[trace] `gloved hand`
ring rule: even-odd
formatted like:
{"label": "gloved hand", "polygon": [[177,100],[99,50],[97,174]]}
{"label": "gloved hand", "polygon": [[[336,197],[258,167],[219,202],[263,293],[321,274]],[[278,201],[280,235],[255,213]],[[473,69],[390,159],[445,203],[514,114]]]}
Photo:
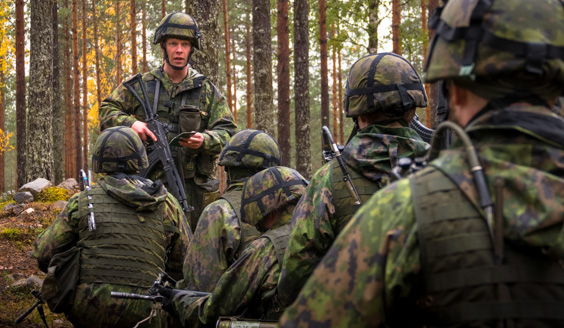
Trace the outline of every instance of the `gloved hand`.
{"label": "gloved hand", "polygon": [[163,298],[162,304],[162,308],[166,311],[174,315],[172,300],[178,292],[179,290],[174,289],[165,287],[161,285],[156,285],[155,288],[159,295],[161,295]]}

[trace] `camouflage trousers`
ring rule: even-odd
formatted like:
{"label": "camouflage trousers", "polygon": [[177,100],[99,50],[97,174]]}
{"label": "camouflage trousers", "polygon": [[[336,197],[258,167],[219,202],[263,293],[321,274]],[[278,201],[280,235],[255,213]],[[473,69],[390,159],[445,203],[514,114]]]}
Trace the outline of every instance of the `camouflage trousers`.
{"label": "camouflage trousers", "polygon": [[186,179],[184,180],[186,197],[189,205],[193,206],[194,209],[186,216],[192,230],[195,231],[200,215],[205,207],[219,198],[219,180],[214,179],[200,178],[196,175],[194,178]]}

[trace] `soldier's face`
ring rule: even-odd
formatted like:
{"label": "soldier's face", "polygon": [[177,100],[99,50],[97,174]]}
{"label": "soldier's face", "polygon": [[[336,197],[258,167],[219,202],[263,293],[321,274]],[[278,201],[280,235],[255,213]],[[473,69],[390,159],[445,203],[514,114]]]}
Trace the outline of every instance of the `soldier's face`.
{"label": "soldier's face", "polygon": [[169,60],[172,65],[177,66],[183,67],[186,63],[192,47],[191,43],[189,41],[180,39],[172,38],[168,38],[165,42],[165,50],[167,53]]}

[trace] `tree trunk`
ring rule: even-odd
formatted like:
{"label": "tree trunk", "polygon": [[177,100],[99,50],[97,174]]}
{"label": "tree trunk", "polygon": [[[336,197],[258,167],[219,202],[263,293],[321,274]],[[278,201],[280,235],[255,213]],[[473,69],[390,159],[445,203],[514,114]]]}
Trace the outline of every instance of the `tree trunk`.
{"label": "tree trunk", "polygon": [[162,0],[161,3],[161,8],[162,18],[164,18],[166,14],[166,0]]}
{"label": "tree trunk", "polygon": [[[9,137],[6,131],[5,126],[5,91],[6,89],[4,85],[4,69],[0,68],[0,128],[5,138]],[[4,193],[5,189],[5,181],[4,183],[5,175],[5,157],[4,155],[7,150],[5,148],[0,150],[0,192]]]}
{"label": "tree trunk", "polygon": [[231,73],[231,61],[230,38],[230,33],[228,21],[228,15],[227,0],[222,0],[223,15],[224,29],[225,56],[226,81],[227,83],[227,103],[230,111],[233,115],[234,112],[233,101],[232,96]]}
{"label": "tree trunk", "polygon": [[[70,29],[70,25],[69,23],[71,19],[70,11],[68,11],[64,21],[65,49],[64,67],[65,81],[65,104],[66,108],[65,123],[65,177],[67,178],[74,177],[75,158],[74,154],[75,150],[74,143],[74,138],[72,102],[72,85],[71,58],[72,51]],[[65,7],[71,10],[69,0],[65,0]]]}
{"label": "tree trunk", "polygon": [[278,143],[280,147],[282,155],[282,166],[291,166],[290,125],[290,60],[289,37],[288,0],[277,0],[277,26],[278,58],[277,70],[278,80]]}
{"label": "tree trunk", "polygon": [[236,48],[235,39],[231,37],[231,42],[233,58],[232,65],[232,73],[233,95],[233,110],[232,110],[234,118],[235,123],[237,123],[237,116],[238,112],[237,107],[237,73],[235,65],[236,52]]}
{"label": "tree trunk", "polygon": [[[422,34],[426,34],[428,30],[427,13],[427,9],[426,0],[420,0],[421,14],[421,22]],[[431,108],[429,101],[425,111],[425,116],[424,121],[425,125],[429,128],[432,126],[431,121]],[[424,67],[427,59],[428,47],[428,39],[423,39],[423,65]],[[425,91],[428,96],[430,95],[430,84],[426,83],[425,85]]]}
{"label": "tree trunk", "polygon": [[78,178],[78,171],[82,165],[82,149],[81,136],[80,89],[80,81],[78,41],[78,0],[72,0],[72,37],[73,59],[73,90],[74,94],[73,99],[74,125],[75,133],[74,137],[75,159],[75,165],[73,168],[73,173],[72,177]]}
{"label": "tree trunk", "polygon": [[26,103],[25,66],[25,59],[24,55],[25,51],[24,18],[24,0],[16,0],[16,59],[16,122],[17,146],[16,144],[17,158],[16,182],[15,191],[20,186],[26,183],[26,150]]}
{"label": "tree trunk", "polygon": [[95,59],[96,78],[97,94],[97,103],[99,107],[101,103],[101,77],[99,52],[100,52],[99,48],[98,31],[98,21],[96,13],[96,0],[92,0],[92,11],[94,35]]}
{"label": "tree trunk", "polygon": [[255,105],[254,108],[256,128],[265,132],[272,136],[275,136],[273,99],[272,70],[272,60],[270,9],[270,0],[252,0],[252,6],[253,10],[252,14],[253,34],[253,54],[254,68],[253,66]]}
{"label": "tree trunk", "polygon": [[309,5],[308,0],[295,0],[294,5],[294,86],[295,108],[295,134],[296,146],[295,152],[296,164],[296,169],[308,180],[311,176],[312,167],[311,162],[310,132],[310,115],[309,92],[309,31],[308,22]]}
{"label": "tree trunk", "polygon": [[121,54],[122,50],[121,39],[121,15],[120,11],[121,9],[121,5],[119,1],[116,1],[114,5],[115,9],[116,39],[116,75],[115,88],[121,83],[122,79],[122,65]]}
{"label": "tree trunk", "polygon": [[246,29],[245,39],[246,67],[246,124],[247,122],[246,128],[252,128],[252,111],[253,103],[252,80],[252,66],[251,35],[250,26],[247,22],[245,25]]}
{"label": "tree trunk", "polygon": [[330,126],[329,113],[329,101],[328,78],[328,69],[327,38],[326,15],[326,0],[319,0],[319,28],[320,34],[319,38],[320,46],[320,66],[321,90],[321,111],[322,125],[328,127]]}
{"label": "tree trunk", "polygon": [[61,140],[64,140],[64,135],[63,131],[64,127],[64,112],[61,103],[60,75],[59,54],[58,23],[58,7],[57,0],[54,0],[52,8],[52,26],[53,40],[52,44],[53,68],[53,111],[52,122],[53,130],[52,132],[53,138],[52,142],[53,146],[53,159],[54,183],[58,184],[64,180],[64,155],[65,151],[64,146]]}
{"label": "tree trunk", "polygon": [[342,75],[341,54],[341,50],[339,47],[338,54],[338,102],[340,123],[339,128],[339,136],[340,144],[345,146],[344,127],[345,123],[344,118],[343,101],[342,88]]}
{"label": "tree trunk", "polygon": [[136,30],[136,7],[135,0],[130,0],[130,14],[131,36],[131,47],[132,69],[132,75],[136,75],[138,70],[137,65],[137,53]]}
{"label": "tree trunk", "polygon": [[[338,123],[339,123],[337,98],[338,97],[337,90],[337,64],[336,47],[337,46],[333,45],[332,50],[332,65],[333,63],[332,72],[332,96],[333,118],[333,128],[334,140],[339,140],[339,136]],[[335,24],[332,27],[332,38],[335,38]]]}
{"label": "tree trunk", "polygon": [[142,68],[142,72],[144,73],[148,71],[147,60],[147,48],[146,27],[146,2],[143,2],[142,17],[142,35],[143,53]]}
{"label": "tree trunk", "polygon": [[211,79],[212,82],[217,85],[219,76],[219,51],[221,39],[219,26],[220,8],[220,4],[219,0],[192,0],[191,5],[187,7],[187,12],[193,16],[197,23],[202,36],[201,43],[202,46],[200,50],[195,52],[192,57],[193,67],[201,73]]}
{"label": "tree trunk", "polygon": [[52,78],[53,55],[52,50],[52,7],[50,1],[40,0],[30,0],[31,18],[30,41],[30,59],[29,96],[33,101],[29,101],[29,132],[27,136],[27,160],[26,181],[32,181],[38,178],[44,178],[53,182],[52,124],[52,117],[53,113],[52,106],[53,101]]}
{"label": "tree trunk", "polygon": [[[426,123],[428,127],[436,128],[437,122],[437,111],[439,95],[438,81],[430,84],[429,102],[430,110],[431,111],[430,116],[429,124]],[[428,0],[428,17],[432,17],[439,5],[439,0]],[[432,40],[434,38],[435,32],[434,30],[429,30],[429,40]]]}
{"label": "tree trunk", "polygon": [[368,7],[369,5],[368,22],[368,36],[369,40],[368,47],[369,53],[378,53],[378,37],[379,15],[379,8],[380,0],[369,0]]}
{"label": "tree trunk", "polygon": [[88,35],[86,25],[86,0],[82,0],[82,90],[83,94],[82,107],[82,116],[83,120],[82,125],[83,129],[82,133],[83,141],[82,149],[83,151],[82,156],[82,160],[80,168],[88,169],[88,140],[89,142],[88,133],[88,94],[87,79],[88,75],[87,60],[87,49],[86,44]]}
{"label": "tree trunk", "polygon": [[401,35],[400,33],[401,17],[400,0],[392,0],[392,29],[393,51],[395,53],[401,55],[402,51],[401,46]]}

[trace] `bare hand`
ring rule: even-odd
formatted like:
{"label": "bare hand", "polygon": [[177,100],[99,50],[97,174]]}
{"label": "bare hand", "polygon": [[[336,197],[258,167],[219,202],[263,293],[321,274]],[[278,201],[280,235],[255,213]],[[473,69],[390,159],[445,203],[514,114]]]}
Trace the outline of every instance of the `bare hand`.
{"label": "bare hand", "polygon": [[150,131],[145,122],[139,121],[135,121],[131,127],[139,136],[143,141],[146,141],[148,136],[154,141],[158,141],[155,135]]}
{"label": "bare hand", "polygon": [[203,144],[204,140],[204,136],[200,133],[196,133],[191,137],[182,139],[179,143],[181,146],[193,149],[199,149]]}

